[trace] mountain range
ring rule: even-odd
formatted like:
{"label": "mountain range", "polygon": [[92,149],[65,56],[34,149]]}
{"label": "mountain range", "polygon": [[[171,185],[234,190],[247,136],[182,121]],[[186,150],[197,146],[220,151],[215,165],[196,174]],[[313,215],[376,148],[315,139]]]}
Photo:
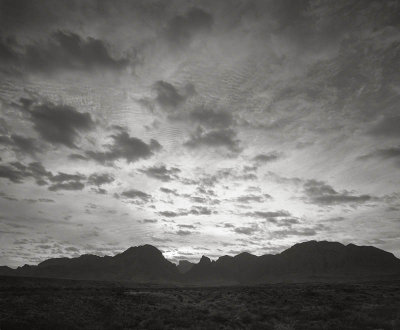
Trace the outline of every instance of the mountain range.
{"label": "mountain range", "polygon": [[0,267],[0,275],[98,280],[127,281],[146,283],[158,283],[208,285],[251,284],[286,282],[370,280],[400,278],[400,259],[396,258],[393,254],[371,246],[359,246],[352,244],[344,245],[338,242],[316,241],[310,241],[297,244],[278,254],[273,255],[269,254],[257,256],[245,252],[234,256],[223,256],[214,261],[204,255],[197,264],[186,261],[182,261],[177,265],[165,259],[161,251],[150,245],[132,247],[121,253],[114,256],[83,255],[76,258],[55,258],[46,260],[34,266],[26,265],[13,269],[6,266]]}

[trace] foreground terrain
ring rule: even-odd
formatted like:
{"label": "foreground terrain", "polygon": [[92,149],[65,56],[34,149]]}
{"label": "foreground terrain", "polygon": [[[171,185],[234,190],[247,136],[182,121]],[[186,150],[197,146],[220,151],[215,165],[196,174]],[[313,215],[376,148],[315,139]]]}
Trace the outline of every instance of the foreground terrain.
{"label": "foreground terrain", "polygon": [[254,329],[400,329],[400,281],[359,283],[305,284],[278,284],[255,287],[211,287],[207,288],[191,287],[170,287],[165,288],[144,286],[140,287],[126,284],[105,282],[3,277],[0,280],[0,329],[173,329],[185,328],[202,329],[229,328]]}

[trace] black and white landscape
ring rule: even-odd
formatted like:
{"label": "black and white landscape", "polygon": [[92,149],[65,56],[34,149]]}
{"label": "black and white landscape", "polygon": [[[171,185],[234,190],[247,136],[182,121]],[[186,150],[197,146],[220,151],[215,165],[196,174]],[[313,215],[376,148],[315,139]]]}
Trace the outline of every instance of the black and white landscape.
{"label": "black and white landscape", "polygon": [[[400,216],[400,0],[391,0],[59,0],[0,0],[0,329],[37,328],[129,329],[134,328],[394,329],[400,328],[400,308],[392,302],[399,298]],[[158,315],[166,316],[159,323],[150,321]],[[84,312],[85,298],[91,301]]]}
{"label": "black and white landscape", "polygon": [[15,270],[8,267],[0,267],[0,275],[56,278],[85,280],[123,281],[144,284],[195,285],[209,286],[214,285],[250,285],[285,282],[323,282],[381,280],[391,280],[400,278],[400,260],[390,253],[370,246],[358,246],[351,244],[345,246],[339,243],[310,241],[298,244],[276,255],[268,255],[256,256],[245,252],[235,256],[223,256],[214,261],[203,255],[198,263],[191,263],[182,259],[178,266],[164,258],[161,252],[153,246],[147,245],[132,247],[120,254],[113,256],[82,255],[76,258],[57,258],[45,260],[36,266],[26,265]]}

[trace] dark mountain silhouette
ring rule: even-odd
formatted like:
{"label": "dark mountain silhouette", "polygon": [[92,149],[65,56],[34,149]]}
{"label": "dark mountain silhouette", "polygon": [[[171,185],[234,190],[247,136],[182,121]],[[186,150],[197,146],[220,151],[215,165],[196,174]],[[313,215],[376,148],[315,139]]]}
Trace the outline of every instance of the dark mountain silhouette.
{"label": "dark mountain silhouette", "polygon": [[8,267],[0,267],[0,275],[106,280],[165,283],[206,284],[252,284],[274,282],[289,282],[345,280],[363,280],[393,278],[400,278],[400,260],[390,253],[371,246],[344,245],[340,243],[323,241],[311,241],[295,245],[279,254],[256,256],[246,252],[235,256],[223,256],[213,261],[204,255],[196,265],[184,260],[177,266],[165,259],[158,249],[150,245],[132,247],[125,251],[112,257],[108,256],[83,255],[77,258],[61,258],[49,259],[35,266],[25,265],[14,270]]}
{"label": "dark mountain silhouette", "polygon": [[186,260],[180,260],[177,266],[178,270],[181,274],[187,273],[195,264],[190,262]]}
{"label": "dark mountain silhouette", "polygon": [[186,274],[187,280],[195,282],[212,282],[229,281],[243,283],[256,283],[290,281],[304,281],[316,279],[320,280],[341,279],[361,279],[378,278],[394,274],[400,275],[400,260],[390,253],[371,246],[358,246],[351,244],[346,246],[340,243],[311,241],[297,244],[277,255],[263,255],[258,257],[248,253],[242,253],[234,257],[226,256],[221,257],[215,261],[203,261],[203,259]]}
{"label": "dark mountain silhouette", "polygon": [[93,255],[85,255],[75,258],[59,258],[49,259],[35,266],[30,266],[26,265],[15,270],[13,275],[64,278],[102,280],[128,280],[140,282],[157,282],[174,281],[178,279],[179,275],[176,265],[166,260],[158,249],[150,245],[144,245],[142,246],[132,247],[123,252],[112,257],[108,256],[101,257]]}

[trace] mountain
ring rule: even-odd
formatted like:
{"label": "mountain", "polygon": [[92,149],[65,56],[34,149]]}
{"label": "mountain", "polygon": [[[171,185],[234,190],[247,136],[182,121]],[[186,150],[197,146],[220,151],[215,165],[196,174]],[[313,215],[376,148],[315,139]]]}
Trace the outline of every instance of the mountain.
{"label": "mountain", "polygon": [[181,274],[187,273],[195,264],[190,262],[186,260],[180,260],[177,266],[178,270]]}
{"label": "mountain", "polygon": [[185,274],[187,282],[208,283],[231,282],[247,284],[252,283],[279,282],[283,281],[294,282],[316,280],[328,281],[333,280],[352,280],[377,279],[397,274],[400,279],[400,260],[390,253],[370,246],[358,246],[351,244],[346,246],[340,243],[323,241],[311,241],[297,244],[277,255],[269,255],[255,256],[248,253],[243,253],[233,257],[227,256],[221,257],[215,261],[205,262],[201,261]]}
{"label": "mountain", "polygon": [[[36,266],[25,266],[17,268],[12,275],[22,276],[62,278],[102,280],[127,280],[139,282],[172,282],[178,280],[180,275],[176,265],[166,260],[158,249],[150,245],[144,245],[142,246],[132,247],[123,252],[112,257],[108,256],[101,257],[93,255],[85,255],[75,258],[56,258],[46,260]],[[5,275],[11,275],[10,273],[3,274],[0,269],[0,274]]]}
{"label": "mountain", "polygon": [[44,261],[36,266],[25,266],[14,269],[4,266],[0,268],[0,275],[102,280],[145,282],[160,283],[176,283],[201,285],[238,284],[255,284],[277,282],[293,282],[316,281],[376,280],[390,278],[400,278],[400,260],[390,253],[371,246],[359,246],[352,244],[345,245],[335,242],[319,241],[311,241],[297,244],[279,254],[256,256],[246,252],[235,256],[223,256],[214,261],[205,256],[200,259],[199,263],[193,264],[187,261],[181,261],[178,266],[166,260],[158,249],[150,245],[132,247],[123,252],[112,257],[108,256],[83,255],[76,258],[55,258]]}

